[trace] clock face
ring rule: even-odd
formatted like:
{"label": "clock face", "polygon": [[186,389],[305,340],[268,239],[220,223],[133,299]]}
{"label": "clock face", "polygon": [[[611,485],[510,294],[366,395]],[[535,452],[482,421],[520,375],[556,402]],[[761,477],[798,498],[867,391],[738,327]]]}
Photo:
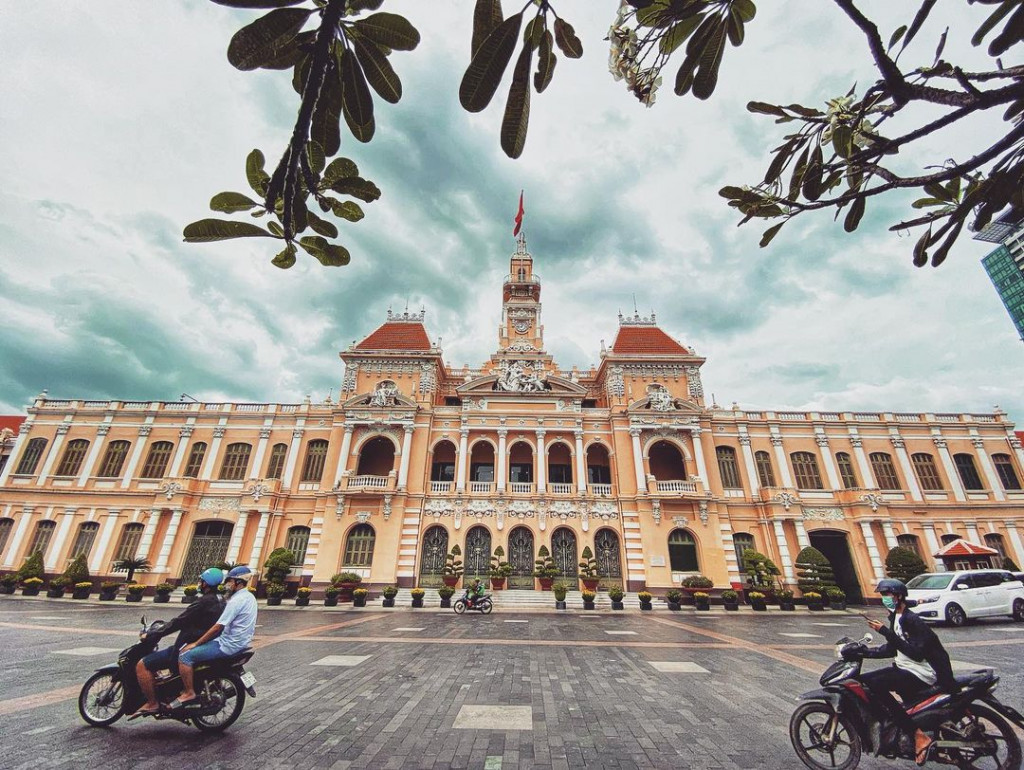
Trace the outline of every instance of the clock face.
{"label": "clock face", "polygon": [[519,334],[526,334],[530,328],[532,324],[529,320],[517,320],[513,322],[514,331]]}

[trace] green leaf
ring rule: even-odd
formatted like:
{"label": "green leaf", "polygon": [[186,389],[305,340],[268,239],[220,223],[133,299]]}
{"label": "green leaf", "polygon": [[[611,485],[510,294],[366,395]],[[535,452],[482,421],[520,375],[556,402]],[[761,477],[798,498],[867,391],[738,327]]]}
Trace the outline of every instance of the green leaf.
{"label": "green leaf", "polygon": [[693,86],[693,93],[695,97],[703,100],[708,98],[712,95],[717,84],[719,70],[725,46],[726,32],[725,23],[718,23],[715,30],[708,40],[700,57],[699,67],[695,74]]}
{"label": "green leaf", "polygon": [[486,108],[498,87],[516,46],[523,17],[520,13],[509,18],[496,27],[481,44],[477,52],[473,57],[464,75],[460,85],[459,96],[463,108],[470,112],[479,112]]}
{"label": "green leaf", "polygon": [[659,41],[659,49],[662,54],[670,55],[690,37],[701,21],[702,16],[694,15],[683,20],[671,27]]}
{"label": "green leaf", "polygon": [[261,69],[281,70],[289,69],[299,62],[302,58],[308,55],[307,50],[315,41],[316,32],[311,30],[297,35],[280,48],[274,58],[262,64]]}
{"label": "green leaf", "polygon": [[810,148],[805,146],[796,162],[790,181],[788,192],[788,198],[794,201],[798,197],[801,189],[803,177],[806,171]]}
{"label": "green leaf", "polygon": [[258,149],[254,149],[247,157],[246,162],[246,172],[247,180],[254,192],[264,197],[270,177],[264,170],[265,162],[265,158],[262,152]]}
{"label": "green leaf", "polygon": [[257,225],[245,222],[230,221],[213,219],[202,219],[186,226],[183,231],[184,241],[192,243],[217,241],[237,238],[252,237],[273,237],[270,233]]}
{"label": "green leaf", "polygon": [[530,73],[532,66],[532,46],[525,45],[518,59],[514,71],[500,133],[502,148],[508,157],[515,159],[520,156],[524,148],[528,129],[530,106]]}
{"label": "green leaf", "polygon": [[238,69],[244,71],[256,69],[274,60],[289,41],[297,35],[315,9],[307,9],[282,8],[272,11],[236,32],[229,44],[227,56],[230,63]]}
{"label": "green leaf", "polygon": [[311,140],[306,147],[307,157],[310,168],[314,173],[318,175],[323,171],[326,160],[324,152],[320,145],[316,142]]}
{"label": "green leaf", "polygon": [[321,190],[330,188],[336,181],[348,177],[357,177],[359,172],[356,164],[348,158],[342,157],[334,160],[329,164],[323,173],[320,186]]}
{"label": "green leaf", "polygon": [[557,62],[557,58],[553,51],[553,37],[550,31],[545,30],[541,40],[539,52],[538,69],[534,79],[534,84],[538,93],[542,93],[548,86],[552,79],[554,69]]}
{"label": "green leaf", "polygon": [[832,140],[833,148],[836,154],[843,158],[849,158],[853,151],[853,130],[849,126],[840,124],[836,126],[832,134]]}
{"label": "green leaf", "polygon": [[554,21],[554,34],[556,43],[560,49],[567,58],[580,58],[583,54],[583,50],[582,43],[576,35],[575,31],[572,25],[563,19],[559,17]]}
{"label": "green leaf", "polygon": [[823,156],[820,145],[816,141],[804,175],[802,186],[803,195],[809,200],[814,201],[820,197],[822,190],[823,164]]}
{"label": "green leaf", "polygon": [[354,15],[364,10],[377,10],[382,4],[384,0],[348,0],[347,4],[348,16]]}
{"label": "green leaf", "polygon": [[913,250],[913,264],[918,267],[924,266],[927,261],[927,248],[929,244],[929,240],[931,235],[931,229],[930,227],[917,241]]}
{"label": "green leaf", "polygon": [[675,15],[669,11],[669,0],[654,0],[654,2],[642,7],[637,6],[636,19],[638,26],[661,28],[667,27],[677,20]]}
{"label": "green leaf", "polygon": [[338,193],[352,196],[366,202],[372,202],[380,198],[381,193],[378,187],[373,183],[360,177],[348,177],[339,180],[332,184],[330,189]]}
{"label": "green leaf", "polygon": [[746,107],[749,112],[779,116],[786,116],[787,113],[779,106],[757,101],[749,101]]}
{"label": "green leaf", "polygon": [[976,46],[980,45],[986,35],[1008,14],[1017,6],[1014,2],[1004,0],[986,20],[981,25],[975,33],[971,40],[972,45]]}
{"label": "green leaf", "polygon": [[932,197],[926,197],[915,200],[911,205],[915,209],[920,209],[943,205],[945,201]]}
{"label": "green leaf", "polygon": [[284,249],[272,260],[272,264],[283,269],[287,269],[295,265],[297,250],[293,243],[287,243]]}
{"label": "green leaf", "polygon": [[923,0],[923,1],[915,16],[903,41],[901,51],[905,49],[911,43],[929,15],[937,0]]}
{"label": "green leaf", "polygon": [[930,195],[943,201],[953,202],[953,198],[946,189],[945,187],[938,183],[931,183],[924,185],[923,189]]}
{"label": "green leaf", "polygon": [[367,43],[357,37],[352,40],[358,60],[369,84],[378,95],[389,103],[397,103],[402,97],[402,84],[387,58],[374,43]]}
{"label": "green leaf", "polygon": [[370,142],[375,131],[375,124],[373,114],[373,101],[364,75],[354,53],[343,49],[340,55],[340,71],[342,86],[342,104],[344,117],[349,128],[354,137],[361,142]]}
{"label": "green leaf", "polygon": [[319,234],[329,238],[338,238],[338,229],[334,224],[319,217],[310,211],[307,211],[307,220],[310,228]]}
{"label": "green leaf", "polygon": [[338,201],[334,199],[328,199],[333,214],[350,222],[357,222],[364,218],[364,213],[359,205],[352,201]]}
{"label": "green leaf", "polygon": [[332,244],[320,236],[306,236],[298,240],[299,245],[309,254],[326,266],[343,266],[348,264],[350,260],[350,255],[347,249],[339,245]]}
{"label": "green leaf", "polygon": [[731,11],[739,16],[744,23],[751,21],[756,15],[756,6],[752,0],[732,0]]}
{"label": "green leaf", "polygon": [[268,229],[276,236],[280,238],[284,238],[284,231],[282,227],[275,221],[271,220],[267,222]]}
{"label": "green leaf", "polygon": [[730,43],[735,47],[741,46],[745,34],[743,22],[739,19],[735,13],[731,13],[727,22],[727,32]]}
{"label": "green leaf", "polygon": [[907,25],[902,25],[894,31],[887,45],[887,51],[892,49],[899,41],[907,31]]}
{"label": "green leaf", "polygon": [[236,8],[254,9],[281,8],[298,4],[306,0],[210,0],[216,4]]}
{"label": "green leaf", "polygon": [[234,192],[223,192],[217,194],[211,199],[210,208],[215,211],[219,211],[227,213],[235,213],[248,210],[261,205],[242,194]]}
{"label": "green leaf", "polygon": [[523,34],[523,43],[535,50],[539,45],[543,34],[545,30],[544,18],[539,15],[531,19],[527,24]]}
{"label": "green leaf", "polygon": [[337,153],[340,148],[340,120],[342,109],[342,87],[335,65],[331,62],[314,109],[311,126],[310,137],[322,147],[326,156],[331,156]]}
{"label": "green leaf", "polygon": [[844,230],[849,233],[856,230],[865,211],[866,205],[866,198],[862,196],[855,198],[844,220]]}
{"label": "green leaf", "polygon": [[736,199],[744,197],[747,195],[747,191],[739,187],[733,186],[725,186],[719,190],[719,195],[731,199]]}
{"label": "green leaf", "polygon": [[765,231],[759,243],[759,248],[764,248],[769,245],[769,244],[785,223],[785,220],[771,227]]}
{"label": "green leaf", "polygon": [[420,34],[412,24],[404,17],[396,14],[381,12],[357,21],[353,25],[362,35],[371,40],[390,49],[406,51],[415,49],[420,41]]}
{"label": "green leaf", "polygon": [[471,58],[475,56],[483,42],[503,20],[503,15],[501,5],[501,0],[476,0],[473,22],[473,32],[471,46]]}

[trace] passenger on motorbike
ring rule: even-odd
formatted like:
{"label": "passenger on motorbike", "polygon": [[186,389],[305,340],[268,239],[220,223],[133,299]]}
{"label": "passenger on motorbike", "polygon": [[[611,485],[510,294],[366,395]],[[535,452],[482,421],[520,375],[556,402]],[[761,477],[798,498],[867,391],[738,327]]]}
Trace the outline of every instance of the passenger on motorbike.
{"label": "passenger on motorbike", "polygon": [[870,619],[867,624],[886,639],[885,645],[867,650],[863,657],[874,658],[896,657],[892,666],[863,674],[859,677],[875,696],[876,700],[888,713],[899,728],[914,737],[915,759],[918,765],[924,765],[933,739],[916,727],[906,710],[906,705],[900,705],[890,693],[896,690],[904,704],[909,704],[919,692],[929,687],[937,685],[947,692],[955,692],[958,688],[953,675],[949,656],[934,631],[917,615],[906,606],[907,587],[901,580],[882,579],[875,590],[881,595],[883,604],[890,613],[888,625]]}
{"label": "passenger on motorbike", "polygon": [[245,650],[250,644],[254,635],[258,611],[255,597],[246,587],[253,574],[249,567],[242,565],[229,570],[226,581],[227,602],[223,612],[214,624],[197,640],[181,648],[178,661],[183,687],[182,693],[170,706],[171,710],[186,707],[199,700],[193,688],[194,668],[198,664],[229,657]]}
{"label": "passenger on motorbike", "polygon": [[483,596],[485,591],[482,583],[480,579],[476,578],[471,585],[467,587],[464,599],[468,608],[472,608],[475,600]]}
{"label": "passenger on motorbike", "polygon": [[178,636],[173,645],[154,652],[141,659],[136,666],[136,678],[147,701],[129,718],[134,718],[158,713],[160,709],[153,676],[154,672],[166,669],[174,671],[177,667],[179,651],[184,645],[194,642],[217,621],[223,610],[223,601],[216,590],[224,578],[224,572],[218,568],[209,568],[203,572],[198,583],[200,596],[179,615],[155,632],[143,632],[139,638],[153,637],[159,639],[178,630]]}

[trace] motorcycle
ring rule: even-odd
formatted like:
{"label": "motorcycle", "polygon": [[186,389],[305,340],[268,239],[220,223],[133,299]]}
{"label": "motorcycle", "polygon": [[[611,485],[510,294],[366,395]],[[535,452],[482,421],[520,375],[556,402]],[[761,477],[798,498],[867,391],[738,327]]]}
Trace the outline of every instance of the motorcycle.
{"label": "motorcycle", "polygon": [[[873,637],[866,633],[859,641],[845,637],[836,643],[837,661],[828,667],[819,679],[822,688],[802,694],[798,699],[805,702],[794,711],[789,724],[790,740],[797,755],[804,765],[812,770],[852,770],[858,766],[863,750],[889,758],[915,759],[913,736],[903,734],[874,702],[872,694],[859,680],[864,654]],[[1020,770],[1022,754],[1020,741],[1007,719],[1024,729],[1024,717],[1015,709],[1000,702],[994,695],[999,678],[992,669],[954,675],[961,692],[952,695],[936,687],[920,692],[915,701],[904,705],[917,726],[934,737],[926,760],[966,768],[987,768],[991,770]]]}
{"label": "motorcycle", "polygon": [[454,612],[460,615],[468,610],[473,611],[478,611],[483,614],[488,614],[492,611],[493,607],[492,599],[490,594],[486,594],[473,601],[470,606],[464,597],[459,599],[454,603],[453,608]]}
{"label": "motorcycle", "polygon": [[[194,687],[199,699],[198,705],[190,703],[181,709],[170,710],[165,707],[151,716],[157,720],[170,719],[193,725],[203,732],[221,732],[235,722],[243,710],[247,695],[255,697],[255,677],[243,667],[253,657],[254,649],[248,648],[236,655],[196,666],[194,673]],[[155,635],[167,624],[158,620],[148,626],[143,616],[140,641],[119,653],[117,663],[101,667],[84,684],[77,701],[81,717],[90,725],[100,727],[109,726],[125,715],[136,711],[146,702],[135,673],[137,662],[157,649],[158,641]],[[182,690],[180,677],[176,674],[154,677],[158,700],[162,703],[173,701]]]}

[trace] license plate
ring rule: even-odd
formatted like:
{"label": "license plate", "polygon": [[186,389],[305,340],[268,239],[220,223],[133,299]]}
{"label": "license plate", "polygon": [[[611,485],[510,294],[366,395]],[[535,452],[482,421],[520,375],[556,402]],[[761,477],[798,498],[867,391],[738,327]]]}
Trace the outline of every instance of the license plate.
{"label": "license plate", "polygon": [[244,672],[240,678],[243,685],[248,688],[254,685],[256,680],[254,675],[249,672]]}

